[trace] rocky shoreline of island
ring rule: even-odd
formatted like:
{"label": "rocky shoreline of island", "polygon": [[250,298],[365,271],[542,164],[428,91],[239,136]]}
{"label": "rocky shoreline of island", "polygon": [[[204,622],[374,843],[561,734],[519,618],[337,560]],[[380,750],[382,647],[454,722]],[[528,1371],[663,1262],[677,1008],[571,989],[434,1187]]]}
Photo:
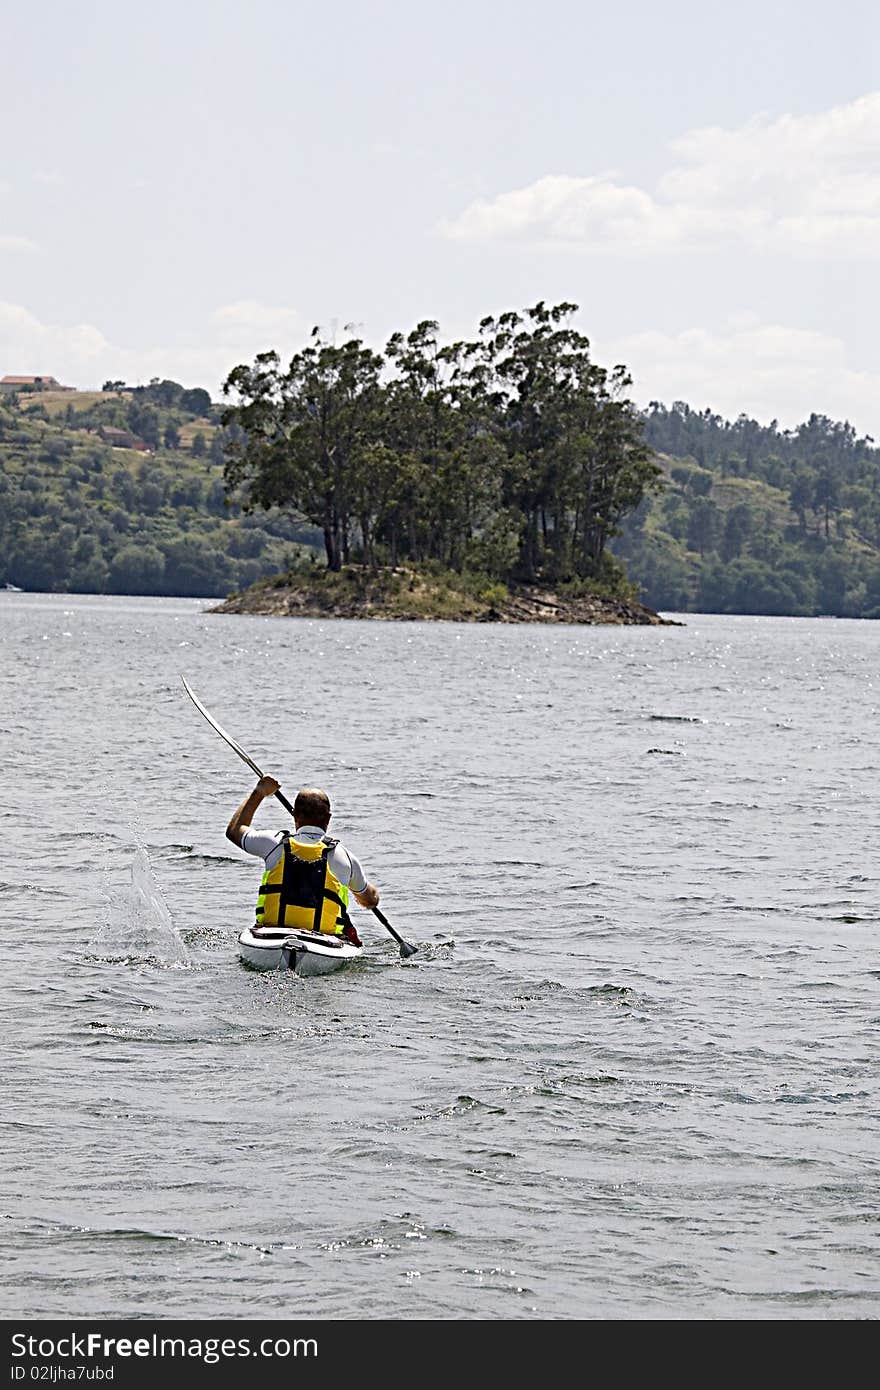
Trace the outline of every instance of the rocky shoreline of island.
{"label": "rocky shoreline of island", "polygon": [[661,615],[632,597],[619,597],[579,587],[573,592],[561,586],[531,584],[511,585],[494,584],[474,585],[457,576],[427,574],[408,568],[370,570],[359,566],[347,566],[336,572],[314,568],[310,573],[292,572],[263,580],[207,610],[212,613],[279,617],[516,623],[643,625],[683,625]]}

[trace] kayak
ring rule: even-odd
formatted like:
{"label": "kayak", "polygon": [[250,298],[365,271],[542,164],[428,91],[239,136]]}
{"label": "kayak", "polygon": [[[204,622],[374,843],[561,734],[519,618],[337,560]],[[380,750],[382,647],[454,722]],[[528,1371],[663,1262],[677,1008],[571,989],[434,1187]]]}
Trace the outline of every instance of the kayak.
{"label": "kayak", "polygon": [[341,937],[326,933],[267,927],[256,930],[248,926],[238,937],[240,958],[252,968],[262,971],[277,969],[291,970],[301,976],[313,976],[331,973],[360,958],[364,949]]}
{"label": "kayak", "polygon": [[[268,939],[262,935],[258,940],[248,928],[239,938],[242,958],[257,969],[291,968],[302,974],[322,974],[332,971],[361,953],[359,946],[338,956],[332,948],[339,946],[339,942],[325,934],[325,944],[331,947],[331,951],[315,952],[326,958],[325,962],[298,962],[299,951],[306,948],[297,947],[297,958],[289,957],[284,961],[284,942],[280,943],[281,955],[277,961],[264,954],[268,948]],[[242,747],[224,731],[194,693],[185,677],[181,676],[182,682],[192,702],[219,735],[261,780],[264,775]],[[398,943],[401,959],[405,960],[417,952],[418,946],[407,942],[400,936],[377,906],[372,906],[372,912]],[[293,817],[294,808],[278,788],[273,794]],[[312,940],[307,934],[305,941]],[[303,937],[297,931],[296,936]]]}

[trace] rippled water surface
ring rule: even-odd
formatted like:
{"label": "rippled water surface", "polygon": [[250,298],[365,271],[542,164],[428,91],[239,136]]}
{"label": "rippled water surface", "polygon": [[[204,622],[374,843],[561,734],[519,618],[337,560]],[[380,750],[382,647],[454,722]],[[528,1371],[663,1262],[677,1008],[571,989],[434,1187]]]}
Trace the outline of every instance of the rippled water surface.
{"label": "rippled water surface", "polygon": [[[877,1206],[880,624],[689,616],[685,626],[661,628],[514,626],[287,620],[211,615],[201,601],[0,595],[0,724],[4,774],[0,908],[7,954],[1,982],[5,1039],[2,1316],[32,1318],[754,1319],[875,1318],[880,1310]],[[421,948],[409,962],[371,913],[355,918],[369,949],[349,970],[321,979],[249,972],[237,959],[236,934],[250,919],[260,867],[224,840],[225,822],[254,779],[186,699],[181,672],[221,723],[290,794],[301,784],[326,785],[336,808],[332,828],[362,859],[394,928]],[[256,823],[283,828],[286,814],[270,802]]]}

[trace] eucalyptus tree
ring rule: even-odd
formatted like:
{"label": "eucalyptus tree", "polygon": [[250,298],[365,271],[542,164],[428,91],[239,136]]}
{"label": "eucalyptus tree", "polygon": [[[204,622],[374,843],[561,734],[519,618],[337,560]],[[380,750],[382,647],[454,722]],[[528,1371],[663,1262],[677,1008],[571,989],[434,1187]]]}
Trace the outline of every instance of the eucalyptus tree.
{"label": "eucalyptus tree", "polygon": [[801,465],[795,471],[789,491],[789,500],[791,508],[797,515],[801,535],[805,537],[807,529],[806,511],[813,506],[814,480],[813,474]]}
{"label": "eucalyptus tree", "polygon": [[696,499],[691,507],[687,537],[688,544],[700,554],[702,559],[707,552],[714,549],[718,533],[719,518],[717,505],[708,497],[702,496]]}
{"label": "eucalyptus tree", "polygon": [[353,516],[359,529],[363,564],[375,568],[380,559],[379,544],[385,545],[392,566],[396,568],[403,548],[403,533],[419,510],[421,469],[418,461],[413,455],[397,453],[378,438],[366,441],[352,460],[349,492]]}
{"label": "eucalyptus tree", "polygon": [[577,306],[566,302],[550,307],[541,302],[521,313],[509,312],[482,320],[479,340],[458,346],[462,374],[486,409],[496,434],[504,441],[503,502],[519,520],[519,570],[523,578],[532,579],[543,573],[556,579],[577,576],[596,577],[601,573],[606,546],[626,514],[637,506],[645,493],[660,478],[660,470],[642,436],[642,422],[625,393],[632,382],[621,365],[608,371],[592,362],[589,340],[569,325]]}
{"label": "eucalyptus tree", "polygon": [[252,365],[239,365],[227,376],[222,392],[231,402],[223,413],[223,423],[231,432],[226,446],[225,479],[228,490],[243,489],[245,510],[276,508],[303,517],[322,529],[328,567],[337,571],[349,554],[352,520],[352,484],[366,447],[376,442],[376,413],[380,407],[382,358],[354,338],[338,346],[323,340],[318,329],[314,329],[309,344],[282,370],[277,352],[259,354]]}
{"label": "eucalyptus tree", "polygon": [[406,336],[395,333],[387,345],[386,356],[396,372],[389,385],[386,402],[386,439],[400,458],[410,462],[410,488],[403,495],[403,516],[390,521],[403,520],[408,548],[416,559],[432,558],[457,571],[469,565],[475,538],[483,536],[501,506],[501,465],[504,453],[489,426],[485,401],[464,373],[462,345],[441,345],[438,323],[427,319]]}
{"label": "eucalyptus tree", "polygon": [[830,519],[831,513],[837,511],[839,507],[839,483],[837,477],[828,464],[824,463],[815,479],[813,489],[813,507],[817,514],[821,511],[824,515],[824,532],[826,541],[830,539]]}

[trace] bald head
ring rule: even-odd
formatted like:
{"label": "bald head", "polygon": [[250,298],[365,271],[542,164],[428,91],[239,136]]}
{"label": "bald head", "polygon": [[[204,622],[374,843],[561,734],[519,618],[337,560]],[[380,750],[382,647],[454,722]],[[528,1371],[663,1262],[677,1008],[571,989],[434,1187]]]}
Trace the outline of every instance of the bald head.
{"label": "bald head", "polygon": [[313,825],[326,829],[331,817],[331,810],[329,797],[325,791],[314,788],[303,788],[298,792],[294,804],[294,817],[296,826]]}

